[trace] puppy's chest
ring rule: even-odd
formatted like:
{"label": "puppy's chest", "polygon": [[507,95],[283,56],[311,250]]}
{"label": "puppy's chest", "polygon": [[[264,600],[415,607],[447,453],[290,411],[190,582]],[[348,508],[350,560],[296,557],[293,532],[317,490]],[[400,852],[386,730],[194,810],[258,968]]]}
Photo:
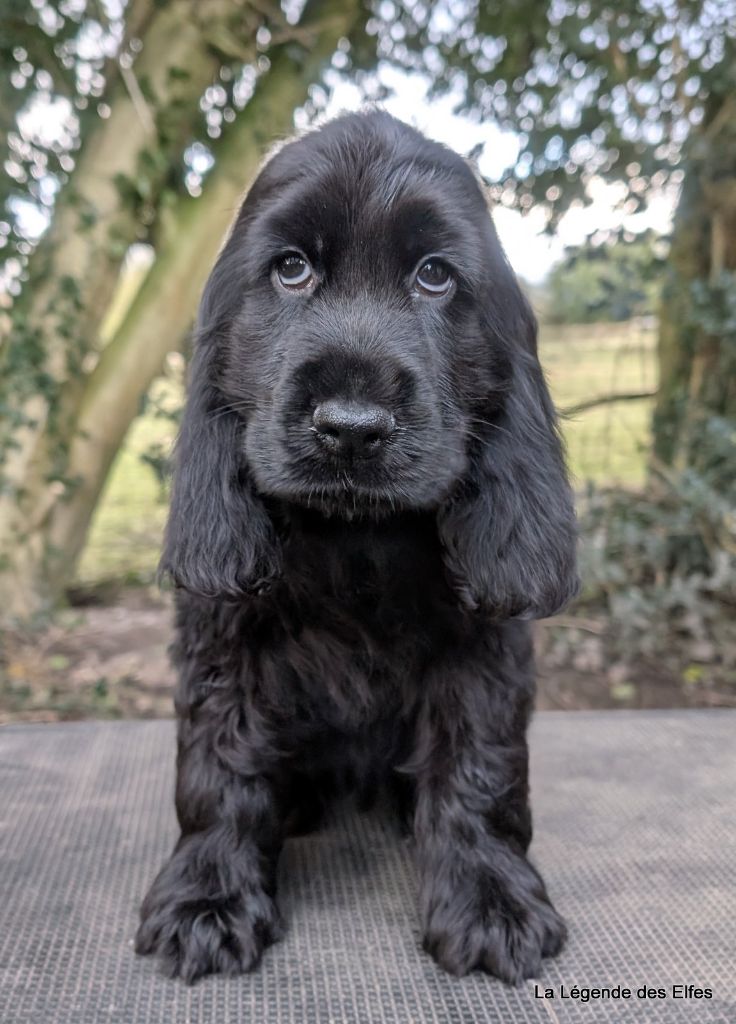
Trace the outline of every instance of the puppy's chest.
{"label": "puppy's chest", "polygon": [[[278,694],[272,705],[307,719],[327,719],[342,726],[356,720],[364,723],[388,715],[394,715],[415,703],[427,666],[434,660],[438,646],[448,643],[448,624],[456,619],[456,602],[445,581],[441,558],[432,530],[420,520],[409,523],[366,528],[333,527],[295,531],[285,551],[283,578],[270,597],[271,621],[270,642],[262,663],[270,679],[279,681]],[[269,683],[269,694],[274,696],[274,685]]]}
{"label": "puppy's chest", "polygon": [[388,667],[409,657],[415,658],[428,651],[436,634],[435,623],[443,617],[444,588],[426,572],[426,565],[366,555],[359,551],[324,565],[322,570],[301,575],[284,605],[288,610],[283,619],[291,637],[300,638],[303,644],[314,642],[343,649],[343,658],[353,660],[361,650],[371,664],[384,663]]}
{"label": "puppy's chest", "polygon": [[431,651],[431,638],[416,607],[387,599],[385,593],[365,582],[335,598],[323,598],[285,618],[281,646],[274,653],[282,658],[284,669],[294,675],[297,688],[315,696],[318,701],[332,697],[339,703],[360,704],[366,709],[373,704],[379,712],[386,701],[401,698],[421,676]]}
{"label": "puppy's chest", "polygon": [[281,608],[273,642],[262,663],[270,680],[278,680],[277,690],[269,684],[268,697],[277,716],[317,723],[328,722],[340,728],[404,713],[415,704],[428,663],[432,657],[432,635],[417,603],[400,601],[383,587],[373,585],[370,577],[363,577],[353,586],[338,593],[313,592],[308,600],[291,603]]}
{"label": "puppy's chest", "polygon": [[422,519],[411,522],[350,529],[343,524],[332,531],[297,531],[285,552],[283,593],[305,618],[322,616],[326,621],[352,620],[358,628],[371,630],[390,641],[409,632],[421,632],[428,618],[434,615],[439,604],[453,602],[445,579],[442,558],[435,532]]}

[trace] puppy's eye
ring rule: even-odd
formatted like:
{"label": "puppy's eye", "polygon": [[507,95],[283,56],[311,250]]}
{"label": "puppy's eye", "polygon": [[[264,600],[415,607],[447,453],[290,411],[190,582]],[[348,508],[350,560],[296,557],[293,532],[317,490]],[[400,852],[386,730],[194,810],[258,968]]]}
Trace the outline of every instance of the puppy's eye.
{"label": "puppy's eye", "polygon": [[313,270],[306,258],[296,253],[291,253],[280,258],[275,265],[275,272],[281,285],[290,290],[303,290],[311,286],[314,280]]}
{"label": "puppy's eye", "polygon": [[454,281],[451,271],[445,263],[438,259],[432,258],[424,262],[417,271],[414,282],[414,288],[421,294],[433,297],[441,297],[448,293]]}

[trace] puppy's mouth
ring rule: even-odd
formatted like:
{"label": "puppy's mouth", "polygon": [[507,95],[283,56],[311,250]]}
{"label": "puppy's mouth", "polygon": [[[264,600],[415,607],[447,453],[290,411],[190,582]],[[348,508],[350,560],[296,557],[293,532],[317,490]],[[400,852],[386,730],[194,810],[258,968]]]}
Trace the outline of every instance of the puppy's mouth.
{"label": "puppy's mouth", "polygon": [[339,518],[347,521],[362,520],[381,520],[405,510],[409,507],[397,494],[368,487],[353,479],[348,472],[342,472],[340,481],[330,485],[321,485],[298,490],[289,496],[290,502],[319,513],[326,518]]}

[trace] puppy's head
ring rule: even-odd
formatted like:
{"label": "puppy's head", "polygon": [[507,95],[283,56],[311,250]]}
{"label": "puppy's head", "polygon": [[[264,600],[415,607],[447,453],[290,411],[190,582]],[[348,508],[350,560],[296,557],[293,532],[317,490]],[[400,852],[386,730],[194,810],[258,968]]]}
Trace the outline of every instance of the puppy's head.
{"label": "puppy's head", "polygon": [[[460,157],[383,113],[346,116],[282,148],[264,168],[249,193],[207,285],[201,305],[191,391],[181,441],[164,565],[181,585],[205,593],[239,593],[278,573],[278,551],[263,497],[343,516],[385,517],[403,509],[435,511],[450,574],[464,602],[503,614],[543,614],[570,594],[572,514],[553,413],[537,361],[534,321],[505,259],[474,175]],[[548,542],[547,565],[533,563]]]}

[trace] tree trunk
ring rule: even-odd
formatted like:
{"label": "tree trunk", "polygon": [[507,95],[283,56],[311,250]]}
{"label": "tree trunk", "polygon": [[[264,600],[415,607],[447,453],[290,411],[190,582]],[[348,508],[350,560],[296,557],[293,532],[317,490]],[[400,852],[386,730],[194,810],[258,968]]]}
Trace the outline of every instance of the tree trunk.
{"label": "tree trunk", "polygon": [[113,460],[152,380],[160,372],[166,353],[177,349],[191,324],[202,287],[245,188],[257,170],[266,143],[291,131],[294,107],[305,101],[309,85],[317,79],[341,38],[349,33],[361,9],[358,0],[313,1],[307,8],[297,31],[304,48],[291,42],[280,48],[247,106],[214,149],[216,160],[200,198],[180,197],[167,216],[156,259],[124,319],[86,382],[65,461],[65,476],[75,482],[68,491],[44,483],[28,503],[35,517],[4,569],[0,565],[0,598],[7,613],[20,618],[54,605],[70,580],[80,556],[91,517]]}
{"label": "tree trunk", "polygon": [[0,431],[0,596],[4,609],[26,615],[42,606],[44,545],[42,537],[50,509],[73,485],[66,471],[69,437],[84,389],[84,355],[100,346],[99,327],[116,287],[126,250],[144,228],[136,202],[121,199],[120,182],[129,181],[146,193],[152,210],[164,185],[168,164],[180,158],[197,118],[199,97],[218,72],[220,62],[208,39],[214,23],[232,15],[231,0],[170,0],[165,4],[133,0],[128,23],[130,34],[144,38],[143,50],[134,65],[110,74],[109,117],[97,118],[83,142],[71,180],[59,196],[51,227],[32,256],[24,291],[12,312],[11,334],[0,350],[0,403],[5,408]]}
{"label": "tree trunk", "polygon": [[[67,406],[84,354],[99,345],[99,325],[113,295],[127,247],[147,230],[141,215],[151,217],[171,162],[177,160],[188,141],[198,116],[198,99],[217,73],[220,60],[207,42],[201,18],[224,18],[228,0],[173,0],[159,7],[150,0],[136,0],[131,9],[129,29],[146,39],[136,64],[110,74],[109,117],[99,117],[86,135],[71,178],[58,199],[51,227],[32,256],[29,279],[13,312],[14,332],[3,353],[6,366],[35,346],[40,352],[36,368],[47,389],[30,386],[29,409],[18,403],[14,409],[16,421],[30,420],[23,431],[14,430],[11,465],[3,468],[6,485],[20,479],[52,412],[59,417],[59,390]],[[142,198],[134,199],[135,189],[147,196],[148,210],[141,210]],[[130,195],[124,198],[126,181]]]}
{"label": "tree trunk", "polygon": [[655,460],[677,469],[703,469],[709,462],[708,444],[704,442],[706,424],[715,419],[736,424],[736,98],[727,98],[708,125],[689,144],[690,155],[674,225],[668,279],[663,290],[659,335],[660,382],[653,423]]}

